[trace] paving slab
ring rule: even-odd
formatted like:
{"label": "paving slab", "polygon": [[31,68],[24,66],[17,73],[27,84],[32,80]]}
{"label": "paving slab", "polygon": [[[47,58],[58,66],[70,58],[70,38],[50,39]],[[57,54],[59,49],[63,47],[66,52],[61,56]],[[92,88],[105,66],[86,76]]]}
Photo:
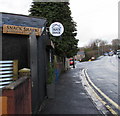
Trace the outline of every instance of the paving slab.
{"label": "paving slab", "polygon": [[45,107],[38,113],[41,114],[86,114],[90,115],[91,114],[95,114],[99,115],[100,113],[95,106],[95,105],[86,91],[82,85],[80,77],[80,69],[78,68],[72,68],[74,69],[70,69],[61,75],[59,79],[56,83],[55,88],[55,98],[53,99],[48,99],[46,102]]}

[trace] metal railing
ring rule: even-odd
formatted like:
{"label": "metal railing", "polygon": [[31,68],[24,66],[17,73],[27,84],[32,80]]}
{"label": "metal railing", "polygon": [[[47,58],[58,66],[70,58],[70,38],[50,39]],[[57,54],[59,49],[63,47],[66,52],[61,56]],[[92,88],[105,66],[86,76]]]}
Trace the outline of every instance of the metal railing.
{"label": "metal railing", "polygon": [[14,60],[12,61],[0,61],[0,88],[2,88],[11,83],[18,78],[18,60]]}

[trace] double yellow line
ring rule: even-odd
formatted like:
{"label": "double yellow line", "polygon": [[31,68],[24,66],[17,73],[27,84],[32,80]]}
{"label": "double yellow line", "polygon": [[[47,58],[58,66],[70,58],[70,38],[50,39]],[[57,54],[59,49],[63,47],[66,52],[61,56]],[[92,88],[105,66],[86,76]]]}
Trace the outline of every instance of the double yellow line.
{"label": "double yellow line", "polygon": [[[117,109],[120,110],[120,106],[102,92],[98,87],[95,86],[94,83],[90,79],[87,73],[87,69],[86,70],[84,70],[84,72],[88,81],[89,82],[88,85],[92,89],[92,87],[99,92],[105,99],[108,100],[112,105],[115,106],[117,110]],[[93,89],[94,92],[97,98],[98,98],[113,115],[118,115],[118,113],[112,109],[109,105],[107,105],[108,104],[99,97],[97,94]],[[93,86],[91,87],[90,84]],[[89,83],[91,83],[89,84]]]}

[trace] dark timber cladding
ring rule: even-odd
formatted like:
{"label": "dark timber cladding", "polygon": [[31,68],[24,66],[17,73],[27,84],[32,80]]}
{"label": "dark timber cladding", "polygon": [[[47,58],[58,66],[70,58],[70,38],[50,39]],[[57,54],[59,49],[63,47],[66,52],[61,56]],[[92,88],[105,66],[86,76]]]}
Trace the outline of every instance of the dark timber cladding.
{"label": "dark timber cladding", "polygon": [[[47,75],[46,71],[49,58],[49,49],[47,48],[49,39],[48,35],[46,31],[46,19],[40,18],[36,18],[22,15],[10,14],[6,13],[2,13],[2,29],[3,27],[2,34],[2,51],[3,57],[2,55],[2,60],[18,60],[19,68],[20,69],[25,68],[29,68],[31,69],[31,73],[32,85],[33,85],[32,90],[32,110],[33,114],[37,112],[39,108],[40,105],[44,99],[46,95],[46,81]],[[35,33],[30,35],[32,29],[33,31],[34,29]]]}
{"label": "dark timber cladding", "polygon": [[[2,43],[3,47],[2,50],[3,50],[2,52],[3,54],[2,58],[3,60],[18,59],[19,61],[19,68],[29,67],[28,56],[28,42],[29,34],[25,35],[27,34],[20,35],[22,34],[11,34],[5,33],[1,36],[3,37]],[[42,27],[44,27],[46,23],[46,20],[44,19],[42,19],[31,17],[26,16],[22,15],[18,15],[12,14],[2,13],[2,20],[3,26],[6,25],[11,25],[25,27],[30,27],[42,29]]]}

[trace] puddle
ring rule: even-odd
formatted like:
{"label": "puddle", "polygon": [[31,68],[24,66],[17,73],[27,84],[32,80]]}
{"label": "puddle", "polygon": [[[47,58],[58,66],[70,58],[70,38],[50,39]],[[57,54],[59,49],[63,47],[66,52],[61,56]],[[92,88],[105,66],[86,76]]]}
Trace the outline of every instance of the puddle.
{"label": "puddle", "polygon": [[99,80],[104,80],[102,79],[96,79]]}
{"label": "puddle", "polygon": [[79,81],[75,81],[76,84],[82,83]]}
{"label": "puddle", "polygon": [[80,93],[81,95],[85,95],[85,93]]}

